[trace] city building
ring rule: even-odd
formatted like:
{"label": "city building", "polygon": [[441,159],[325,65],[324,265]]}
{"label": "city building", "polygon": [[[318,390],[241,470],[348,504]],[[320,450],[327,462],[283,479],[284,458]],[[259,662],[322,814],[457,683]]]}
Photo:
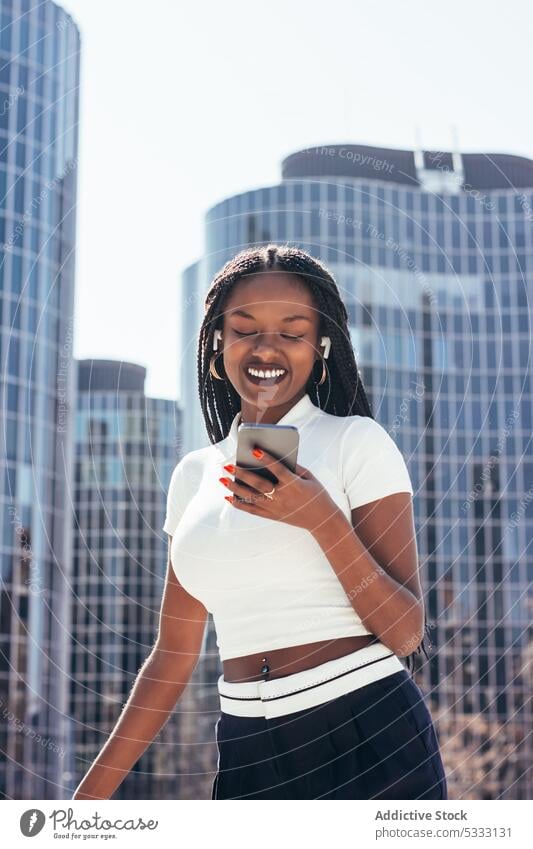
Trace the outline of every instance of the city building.
{"label": "city building", "polygon": [[78,137],[80,35],[72,18],[51,1],[3,0],[0,6],[0,362],[2,374],[0,389],[2,450],[0,454],[0,797],[16,799],[62,798],[71,775],[68,706],[69,591],[71,560],[71,520],[68,485],[71,472],[73,389],[72,355]]}
{"label": "city building", "polygon": [[[75,781],[76,787],[107,740],[130,693],[139,670],[155,643],[168,557],[166,535],[161,529],[166,511],[166,496],[171,474],[180,454],[181,412],[174,401],[145,397],[145,367],[119,361],[90,359],[78,361],[77,407],[75,433],[75,461],[72,602],[69,715],[72,722]],[[120,786],[113,798],[176,798],[188,780],[179,774],[178,755],[181,717],[185,702],[180,701],[178,708]]]}

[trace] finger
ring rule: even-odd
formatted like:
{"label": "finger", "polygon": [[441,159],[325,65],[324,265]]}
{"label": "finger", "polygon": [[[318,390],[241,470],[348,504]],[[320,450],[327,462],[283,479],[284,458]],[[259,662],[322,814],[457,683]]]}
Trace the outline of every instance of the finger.
{"label": "finger", "polygon": [[241,466],[236,466],[234,476],[235,478],[240,480],[255,490],[263,494],[271,489],[270,482],[261,475],[250,469],[246,469]]}
{"label": "finger", "polygon": [[293,473],[287,468],[287,466],[264,449],[259,446],[253,446],[260,448],[264,455],[260,458],[263,466],[268,469],[277,477],[279,481],[284,482],[282,481],[288,482]]}
{"label": "finger", "polygon": [[[242,498],[248,498],[254,490],[250,487],[244,484],[239,483],[231,478],[226,477],[223,479],[219,479],[223,486]],[[224,479],[227,483],[222,483]]]}
{"label": "finger", "polygon": [[246,512],[258,515],[262,515],[258,503],[253,503],[241,501],[237,496],[231,496],[227,498],[227,499],[230,504],[237,509]]}
{"label": "finger", "polygon": [[299,464],[296,464],[295,471],[300,477],[305,478],[310,478],[311,476],[311,472],[305,467]]}

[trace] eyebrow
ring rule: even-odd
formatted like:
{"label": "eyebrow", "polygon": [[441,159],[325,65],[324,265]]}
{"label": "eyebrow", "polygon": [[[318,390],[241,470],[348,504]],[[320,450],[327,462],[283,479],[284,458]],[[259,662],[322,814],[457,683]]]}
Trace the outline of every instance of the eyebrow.
{"label": "eyebrow", "polygon": [[[288,316],[281,320],[284,322],[292,322],[298,320],[304,320],[310,322],[312,321],[309,317],[302,315],[294,315],[292,316]],[[244,311],[239,309],[235,309],[228,315],[232,316],[237,315],[246,318],[254,320],[254,316]]]}

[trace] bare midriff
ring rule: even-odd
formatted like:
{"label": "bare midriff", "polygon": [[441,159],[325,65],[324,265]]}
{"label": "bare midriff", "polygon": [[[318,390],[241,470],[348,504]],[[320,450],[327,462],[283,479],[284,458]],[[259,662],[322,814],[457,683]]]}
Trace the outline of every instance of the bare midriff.
{"label": "bare midriff", "polygon": [[227,659],[222,662],[224,680],[233,683],[244,681],[269,680],[312,668],[329,660],[344,656],[365,646],[378,641],[378,638],[371,634],[356,636],[350,636],[267,651],[246,656]]}

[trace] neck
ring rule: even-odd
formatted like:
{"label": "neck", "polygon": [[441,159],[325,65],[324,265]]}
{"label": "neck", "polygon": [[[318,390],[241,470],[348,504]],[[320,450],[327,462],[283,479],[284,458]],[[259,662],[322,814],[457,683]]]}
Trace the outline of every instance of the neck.
{"label": "neck", "polygon": [[253,423],[276,424],[306,393],[305,387],[293,398],[283,404],[275,405],[266,405],[256,406],[244,400],[241,401],[241,410],[239,423]]}

